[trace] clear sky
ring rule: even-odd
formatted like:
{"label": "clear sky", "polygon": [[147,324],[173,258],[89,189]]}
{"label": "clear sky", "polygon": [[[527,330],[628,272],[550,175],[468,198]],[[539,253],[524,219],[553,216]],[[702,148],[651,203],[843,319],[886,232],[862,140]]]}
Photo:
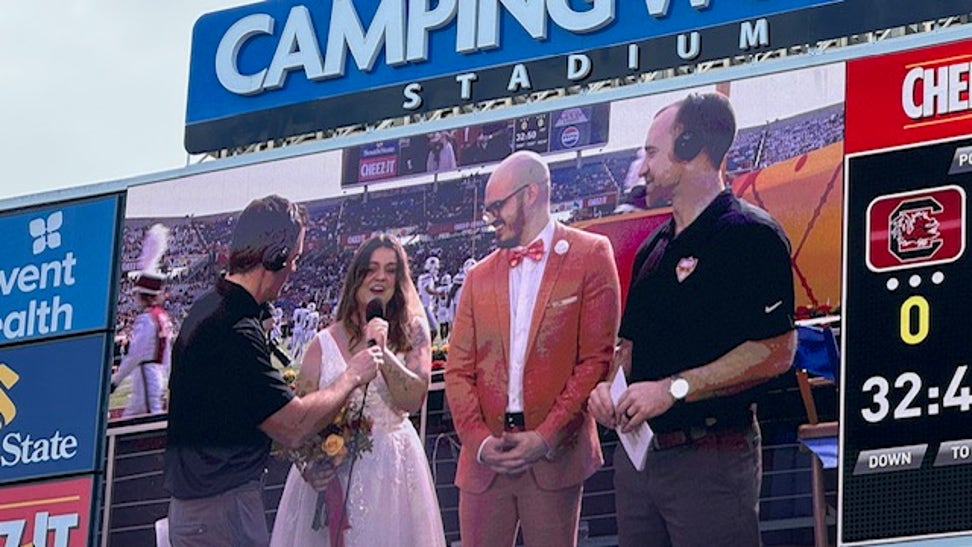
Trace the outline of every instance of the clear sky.
{"label": "clear sky", "polygon": [[190,45],[193,24],[202,14],[257,1],[247,0],[1,0],[0,5],[0,56],[3,60],[0,93],[0,153],[3,169],[0,179],[0,199],[152,173],[182,167],[190,160],[182,146]]}

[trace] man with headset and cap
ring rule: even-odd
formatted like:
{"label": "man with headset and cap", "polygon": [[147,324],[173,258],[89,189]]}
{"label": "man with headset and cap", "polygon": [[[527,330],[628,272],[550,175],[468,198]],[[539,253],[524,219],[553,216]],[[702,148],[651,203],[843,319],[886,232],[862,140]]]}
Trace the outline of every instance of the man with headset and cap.
{"label": "man with headset and cap", "polygon": [[735,197],[723,178],[723,161],[736,133],[735,116],[726,96],[718,93],[693,94],[660,110],[648,131],[640,173],[652,194],[672,200],[672,218],[649,235],[636,254],[630,286],[619,332],[621,341],[614,363],[625,371],[629,386],[614,404],[607,381],[596,386],[588,406],[601,425],[628,433],[647,421],[655,434],[644,460],[633,463],[624,449],[615,451],[615,485],[620,546],[754,546],[760,544],[758,506],[761,479],[760,436],[755,414],[755,387],[789,369],[797,343],[793,323],[794,296],[789,241],[778,223],[766,212]]}
{"label": "man with headset and cap", "polygon": [[346,370],[331,385],[302,397],[295,396],[272,363],[260,317],[265,303],[275,300],[301,255],[307,218],[303,208],[277,195],[252,201],[237,219],[232,237],[227,276],[217,280],[214,289],[200,296],[189,310],[173,348],[170,400],[163,486],[172,494],[169,509],[169,535],[172,546],[263,546],[270,543],[263,502],[263,481],[272,439],[289,448],[299,448],[333,419],[352,390],[374,379],[382,359],[382,346],[367,347],[348,359]]}
{"label": "man with headset and cap", "polygon": [[156,223],[146,233],[139,261],[141,270],[135,278],[133,290],[141,311],[134,321],[127,352],[111,379],[111,393],[127,378],[131,378],[131,393],[121,416],[126,417],[144,414],[155,414],[164,412],[166,383],[170,366],[172,331],[171,320],[161,304],[164,287],[164,275],[158,271],[159,262],[167,247],[168,228]]}

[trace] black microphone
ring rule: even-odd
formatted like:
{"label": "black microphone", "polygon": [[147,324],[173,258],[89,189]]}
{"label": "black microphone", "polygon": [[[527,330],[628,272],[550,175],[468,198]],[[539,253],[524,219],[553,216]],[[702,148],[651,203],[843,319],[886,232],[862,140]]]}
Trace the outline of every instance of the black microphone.
{"label": "black microphone", "polygon": [[274,340],[270,339],[268,342],[268,346],[272,354],[276,356],[284,367],[288,367],[292,364],[292,360],[278,345]]}
{"label": "black microphone", "polygon": [[[367,303],[365,312],[366,318],[366,323],[375,318],[379,318],[384,319],[384,304],[381,299],[376,297],[371,300]],[[366,344],[370,347],[377,345],[377,341],[373,339],[368,339]]]}

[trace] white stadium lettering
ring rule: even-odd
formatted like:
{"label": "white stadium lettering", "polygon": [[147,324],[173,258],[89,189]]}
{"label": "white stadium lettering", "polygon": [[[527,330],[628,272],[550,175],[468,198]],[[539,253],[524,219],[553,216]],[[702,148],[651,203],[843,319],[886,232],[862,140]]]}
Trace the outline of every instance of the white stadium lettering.
{"label": "white stadium lettering", "polygon": [[[360,72],[371,72],[382,52],[387,66],[426,62],[429,58],[430,33],[456,21],[455,52],[471,53],[500,47],[500,12],[505,11],[535,40],[545,40],[548,34],[548,20],[566,31],[581,34],[597,31],[615,20],[615,0],[589,0],[590,8],[582,11],[574,10],[568,0],[525,0],[519,3],[500,0],[441,0],[430,10],[428,1],[382,0],[366,29],[351,0],[333,0],[325,43],[322,49],[307,6],[297,5],[291,9],[280,33],[272,58],[265,59],[266,67],[250,74],[240,73],[238,56],[247,42],[262,35],[273,35],[276,22],[269,14],[251,14],[235,22],[221,37],[215,56],[215,68],[218,81],[228,92],[246,96],[284,87],[289,72],[302,70],[308,80],[315,81],[344,76],[348,52]],[[658,18],[667,14],[667,1],[663,10],[657,8],[650,13]],[[692,0],[692,5],[698,9],[709,3]],[[413,98],[420,89],[410,89],[405,98]]]}

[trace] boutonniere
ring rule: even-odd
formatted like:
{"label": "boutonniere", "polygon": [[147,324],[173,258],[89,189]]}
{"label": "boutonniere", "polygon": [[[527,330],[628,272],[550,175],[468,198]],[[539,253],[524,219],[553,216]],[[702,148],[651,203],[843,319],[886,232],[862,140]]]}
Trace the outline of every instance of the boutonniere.
{"label": "boutonniere", "polygon": [[557,241],[554,247],[554,252],[558,255],[564,255],[568,250],[570,245],[566,240],[562,239]]}
{"label": "boutonniere", "polygon": [[698,259],[694,257],[690,256],[688,257],[684,257],[679,260],[676,266],[676,274],[677,280],[681,283],[694,272],[698,264]]}

